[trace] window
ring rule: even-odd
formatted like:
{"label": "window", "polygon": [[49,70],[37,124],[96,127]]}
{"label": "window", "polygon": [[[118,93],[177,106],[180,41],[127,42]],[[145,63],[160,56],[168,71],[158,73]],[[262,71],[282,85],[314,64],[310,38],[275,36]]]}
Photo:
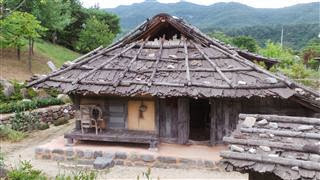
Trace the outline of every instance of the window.
{"label": "window", "polygon": [[126,104],[125,102],[109,101],[108,111],[109,113],[109,118],[108,127],[111,128],[119,128],[117,129],[125,128],[126,110]]}

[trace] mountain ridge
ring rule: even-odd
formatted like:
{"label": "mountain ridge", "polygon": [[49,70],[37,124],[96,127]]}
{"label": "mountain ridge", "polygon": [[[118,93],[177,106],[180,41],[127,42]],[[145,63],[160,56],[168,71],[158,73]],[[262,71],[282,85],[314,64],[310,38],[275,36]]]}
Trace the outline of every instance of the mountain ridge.
{"label": "mountain ridge", "polygon": [[256,8],[243,4],[235,2],[220,2],[208,6],[200,5],[184,1],[182,1],[175,3],[169,3],[167,4],[149,0],[141,3],[135,3],[131,5],[122,5],[115,8],[104,9],[107,11],[116,14],[120,17],[120,22],[123,32],[133,28],[146,19],[151,17],[159,13],[164,12],[184,19],[188,22],[202,29],[215,27],[224,28],[235,28],[258,25],[292,24],[305,23],[318,23],[318,14],[319,16],[318,7],[320,6],[320,2],[314,2],[301,4],[280,8]]}

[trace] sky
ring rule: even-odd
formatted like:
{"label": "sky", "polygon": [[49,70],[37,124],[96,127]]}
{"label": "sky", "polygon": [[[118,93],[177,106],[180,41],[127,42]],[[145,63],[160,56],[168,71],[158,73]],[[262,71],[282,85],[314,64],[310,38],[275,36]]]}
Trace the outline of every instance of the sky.
{"label": "sky", "polygon": [[[320,0],[183,0],[190,2],[203,5],[210,5],[219,2],[237,2],[258,8],[280,8],[302,3],[316,2]],[[130,5],[130,4],[143,2],[145,0],[81,0],[84,6],[87,7],[91,7],[97,4],[98,4],[100,8],[112,8],[116,7],[120,5]],[[172,3],[179,2],[179,0],[158,0],[159,2],[166,3]]]}

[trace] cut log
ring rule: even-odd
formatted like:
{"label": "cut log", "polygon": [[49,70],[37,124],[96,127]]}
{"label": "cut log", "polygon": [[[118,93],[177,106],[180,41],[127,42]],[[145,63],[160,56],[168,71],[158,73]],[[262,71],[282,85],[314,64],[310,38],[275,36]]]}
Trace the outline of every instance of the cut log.
{"label": "cut log", "polygon": [[280,157],[273,157],[265,155],[260,155],[254,154],[254,155],[246,153],[241,153],[235,152],[225,151],[220,153],[220,156],[224,158],[230,159],[234,159],[252,161],[256,161],[256,162],[277,164],[291,167],[296,166],[297,166],[304,169],[311,170],[315,170],[320,171],[320,163],[316,162],[307,161],[291,159],[288,159]]}
{"label": "cut log", "polygon": [[244,119],[249,116],[252,117],[254,117],[260,119],[265,119],[271,122],[277,122],[290,123],[303,124],[307,124],[320,125],[320,119],[318,118],[299,117],[287,116],[270,115],[256,114],[255,114],[239,114],[239,118],[242,119]]}

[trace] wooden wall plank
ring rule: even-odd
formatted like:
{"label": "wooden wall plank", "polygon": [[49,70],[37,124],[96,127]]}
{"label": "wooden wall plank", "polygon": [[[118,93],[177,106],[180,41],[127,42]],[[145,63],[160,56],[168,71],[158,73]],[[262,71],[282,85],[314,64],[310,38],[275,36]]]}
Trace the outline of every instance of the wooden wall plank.
{"label": "wooden wall plank", "polygon": [[190,124],[190,118],[189,103],[189,99],[187,98],[178,98],[178,143],[181,144],[185,144],[187,143],[189,138]]}

